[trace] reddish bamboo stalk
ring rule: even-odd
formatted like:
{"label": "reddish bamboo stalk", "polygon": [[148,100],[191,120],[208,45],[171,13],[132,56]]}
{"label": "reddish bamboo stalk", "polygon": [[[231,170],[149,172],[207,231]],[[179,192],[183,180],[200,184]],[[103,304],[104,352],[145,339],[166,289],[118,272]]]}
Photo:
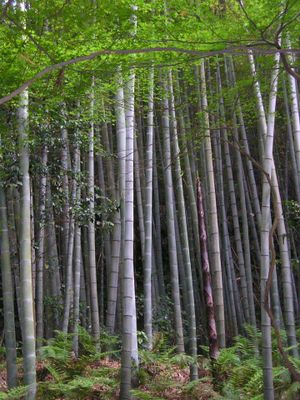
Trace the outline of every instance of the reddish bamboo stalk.
{"label": "reddish bamboo stalk", "polygon": [[201,252],[202,269],[203,279],[203,284],[204,296],[207,312],[207,323],[209,339],[209,351],[211,359],[217,359],[219,354],[219,350],[216,326],[214,309],[214,305],[212,291],[211,278],[208,253],[207,237],[204,214],[203,197],[200,180],[198,176],[196,186],[197,184],[197,207],[198,215],[199,233]]}

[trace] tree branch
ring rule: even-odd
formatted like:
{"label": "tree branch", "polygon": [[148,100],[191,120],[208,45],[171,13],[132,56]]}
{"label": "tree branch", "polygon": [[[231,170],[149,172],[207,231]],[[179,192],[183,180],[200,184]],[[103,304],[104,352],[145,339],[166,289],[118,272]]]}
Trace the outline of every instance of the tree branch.
{"label": "tree branch", "polygon": [[[160,47],[136,49],[129,49],[101,50],[85,55],[77,57],[51,65],[43,69],[31,78],[9,94],[1,98],[0,99],[0,105],[1,105],[9,101],[21,93],[33,84],[40,78],[57,69],[60,69],[77,63],[95,59],[101,56],[114,55],[127,55],[151,53],[172,52],[198,56],[202,57],[206,57],[226,54],[241,55],[247,55],[250,48],[255,54],[262,54],[267,55],[274,54],[278,52],[281,54],[288,54],[292,53],[296,54],[300,54],[300,49],[284,49],[280,48],[270,49],[265,49],[248,46],[240,46],[240,47],[217,50],[205,51],[195,50],[173,47]],[[300,81],[300,75],[297,79]]]}

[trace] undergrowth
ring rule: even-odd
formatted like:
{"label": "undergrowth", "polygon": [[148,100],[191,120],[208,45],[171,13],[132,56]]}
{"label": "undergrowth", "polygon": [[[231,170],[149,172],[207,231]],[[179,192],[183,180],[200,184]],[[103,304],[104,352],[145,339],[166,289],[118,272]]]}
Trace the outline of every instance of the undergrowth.
{"label": "undergrowth", "polygon": [[[140,358],[140,364],[136,374],[137,386],[132,390],[133,398],[143,400],[206,400],[213,399],[236,400],[263,400],[263,381],[262,358],[257,350],[261,348],[261,334],[247,328],[246,337],[238,336],[231,347],[221,350],[218,360],[212,364],[206,354],[195,359],[185,354],[177,354],[175,348],[167,346],[167,342],[162,334],[157,334],[155,338],[152,351],[147,350],[142,347],[139,352]],[[79,332],[79,355],[77,359],[72,351],[72,334],[66,334],[59,332],[40,349],[37,367],[38,386],[37,391],[37,399],[43,400],[76,399],[118,399],[120,368],[120,342],[118,337],[102,333],[100,347],[96,344],[88,333],[82,327]],[[274,339],[273,344],[273,360],[274,364],[273,373],[276,399],[289,400],[300,399],[300,384],[291,381],[289,373],[283,364]],[[13,399],[22,399],[27,389],[24,385],[4,393],[0,393],[0,400]],[[198,364],[199,380],[189,382],[189,366],[194,363]],[[300,370],[300,361],[290,358],[296,368]],[[209,350],[202,345],[203,353]],[[110,350],[100,352],[97,348]]]}
{"label": "undergrowth", "polygon": [[[261,354],[258,353],[258,349],[261,349],[261,333],[255,331],[250,327],[246,327],[246,337],[240,336],[235,338],[233,346],[221,350],[218,359],[214,365],[214,369],[216,377],[216,389],[222,394],[224,399],[231,400],[263,400],[263,362]],[[275,335],[273,335],[272,345],[273,367],[273,378],[275,394],[275,398],[279,400],[291,400],[300,399],[300,384],[297,382],[292,382],[289,372],[283,364],[281,356],[278,350]],[[290,357],[296,368],[300,369],[300,365],[299,361]],[[282,339],[286,341],[285,333],[281,332]]]}

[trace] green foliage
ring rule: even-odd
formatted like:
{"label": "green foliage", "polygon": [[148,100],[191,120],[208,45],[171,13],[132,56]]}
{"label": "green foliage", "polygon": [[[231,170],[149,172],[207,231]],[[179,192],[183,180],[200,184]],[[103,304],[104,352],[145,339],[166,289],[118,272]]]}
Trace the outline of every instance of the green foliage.
{"label": "green foliage", "polygon": [[161,397],[153,397],[153,393],[148,393],[139,389],[134,389],[130,391],[132,392],[131,393],[136,399],[141,400],[163,400],[163,398]]}
{"label": "green foliage", "polygon": [[285,205],[286,215],[287,221],[290,228],[291,229],[296,231],[299,230],[300,218],[300,206],[298,202],[294,200],[285,200],[283,203],[284,207]]}
{"label": "green foliage", "polygon": [[0,346],[0,360],[2,360],[5,356],[6,353],[5,346]]}
{"label": "green foliage", "polygon": [[46,382],[39,384],[38,395],[38,399],[55,399],[59,396],[63,396],[64,399],[83,399],[89,396],[94,395],[100,391],[106,393],[105,396],[101,394],[103,399],[108,397],[116,387],[116,383],[115,379],[106,378],[102,376],[87,376],[89,377],[81,376],[75,376],[74,379],[70,380],[66,382],[60,382],[50,383]]}
{"label": "green foliage", "polygon": [[41,348],[39,353],[41,360],[47,360],[45,359],[55,360],[63,362],[67,360],[69,357],[72,349],[71,334],[66,334],[60,331],[56,331],[56,335],[55,338],[49,340],[47,345]]}
{"label": "green foliage", "polygon": [[293,382],[290,386],[285,392],[282,398],[282,400],[293,400],[298,397],[296,396],[298,395],[299,397],[300,389],[300,383],[298,382]]}
{"label": "green foliage", "polygon": [[[44,378],[38,385],[38,399],[42,399],[53,400],[59,397],[67,399],[83,399],[89,396],[101,394],[101,399],[109,398],[116,389],[118,385],[118,369],[112,369],[109,364],[106,365],[105,360],[107,356],[115,352],[98,353],[95,342],[89,333],[81,327],[79,327],[79,347],[80,357],[76,358],[72,352],[72,344],[73,334],[67,334],[57,331],[55,338],[51,339],[46,346],[42,347],[40,351],[40,357],[43,363],[43,369],[37,373]],[[112,337],[111,343],[116,344],[116,338]],[[107,345],[108,338],[104,336],[104,341]],[[103,345],[103,339],[101,344]]]}
{"label": "green foliage", "polygon": [[197,380],[189,382],[185,384],[183,390],[185,400],[186,399],[192,400],[205,399],[221,399],[221,396],[214,390],[211,377],[207,376]]}
{"label": "green foliage", "polygon": [[121,347],[121,341],[120,336],[110,334],[104,329],[102,329],[100,337],[100,348],[104,350],[109,349],[110,353],[111,354],[112,354],[118,358],[119,356],[120,351]]}
{"label": "green foliage", "polygon": [[1,393],[0,391],[0,400],[17,400],[23,398],[24,395],[26,394],[27,388],[26,386],[19,386],[17,387],[12,389],[5,393]]}
{"label": "green foliage", "polygon": [[[173,397],[185,400],[214,399],[235,400],[263,400],[263,378],[262,359],[256,348],[261,346],[261,332],[255,332],[251,327],[245,327],[247,337],[237,336],[232,347],[221,350],[218,360],[213,363],[206,357],[200,357],[196,360],[185,354],[177,354],[175,347],[168,346],[166,337],[161,333],[154,336],[153,347],[151,351],[141,348],[139,352],[140,358],[140,363],[137,375],[138,387],[130,391],[136,399],[145,400],[160,400]],[[96,348],[96,344],[88,332],[79,326],[79,344],[80,356],[76,359],[72,352],[72,343],[73,335],[57,332],[55,338],[48,341],[47,345],[41,348],[40,353],[41,360],[38,365],[38,390],[37,399],[54,400],[58,398],[77,400],[91,398],[111,399],[116,393],[120,379],[119,361],[108,360],[108,355],[113,356],[115,360],[120,348],[120,337],[111,336],[103,331],[100,342],[101,348],[108,348],[112,351],[99,353]],[[276,347],[275,339],[273,345],[274,360],[273,377],[276,396],[283,400],[293,400],[300,392],[300,383],[291,383],[289,372],[284,366]],[[19,387],[4,393],[0,393],[0,400],[13,399],[22,399],[27,387]],[[197,362],[201,378],[195,381],[189,382],[189,365]],[[299,360],[290,358],[295,367],[299,369]],[[140,331],[143,346],[144,335]]]}
{"label": "green foliage", "polygon": [[[261,333],[256,333],[250,328],[246,326],[247,337],[238,336],[235,341],[232,347],[221,350],[218,359],[214,364],[215,379],[218,390],[223,394],[224,398],[229,400],[250,399],[263,400],[263,365],[262,358],[255,347],[261,348]],[[282,360],[277,348],[277,343],[274,336],[272,343],[273,349],[273,379],[276,396],[281,399],[288,399],[291,391],[294,395],[299,388],[298,385],[291,387],[291,380],[289,372],[283,364]],[[297,361],[293,359],[291,359],[295,366]],[[282,333],[283,341],[285,335]]]}
{"label": "green foliage", "polygon": [[176,354],[176,347],[168,347],[166,344],[166,337],[159,334],[154,338],[152,351],[142,349],[139,351],[140,359],[140,368],[137,373],[138,380],[143,389],[142,393],[139,391],[135,392],[137,398],[141,399],[160,398],[164,392],[169,390],[181,393],[189,374],[189,365],[198,361],[186,354]]}

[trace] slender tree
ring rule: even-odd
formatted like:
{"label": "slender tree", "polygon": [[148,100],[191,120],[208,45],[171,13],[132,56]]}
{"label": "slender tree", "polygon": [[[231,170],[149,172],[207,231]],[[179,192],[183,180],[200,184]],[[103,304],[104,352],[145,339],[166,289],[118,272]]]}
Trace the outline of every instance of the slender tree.
{"label": "slender tree", "polygon": [[28,136],[28,91],[24,91],[20,96],[20,100],[17,114],[20,145],[20,169],[22,176],[21,209],[20,212],[21,225],[20,236],[20,271],[21,293],[21,306],[23,329],[22,327],[23,337],[24,378],[25,383],[28,387],[26,398],[28,400],[34,400],[36,392],[36,360],[35,329],[33,303],[32,268],[31,259],[31,234],[30,205],[31,201],[30,192],[29,159]]}
{"label": "slender tree", "polygon": [[149,75],[149,85],[148,106],[147,125],[146,156],[146,184],[145,195],[146,199],[145,208],[145,240],[144,263],[144,324],[145,330],[148,340],[148,347],[152,349],[152,338],[153,334],[152,321],[153,318],[152,313],[152,279],[153,247],[152,220],[153,196],[152,198],[153,188],[153,147],[154,125],[154,99],[153,101],[154,73],[153,68],[151,68]]}
{"label": "slender tree", "polygon": [[212,153],[211,139],[210,138],[209,124],[208,105],[206,93],[206,83],[204,62],[202,62],[200,66],[201,98],[201,108],[204,114],[204,127],[205,137],[204,139],[205,157],[207,168],[208,187],[209,197],[209,204],[210,208],[209,215],[209,220],[210,228],[209,239],[211,244],[212,258],[212,263],[211,267],[212,273],[213,291],[215,306],[216,318],[219,346],[221,347],[225,347],[225,328],[224,305],[223,288],[221,264],[219,234],[218,219],[216,203],[216,196],[214,175]]}
{"label": "slender tree", "polygon": [[16,346],[17,348],[16,339],[15,323],[14,300],[13,279],[10,258],[10,252],[8,228],[7,214],[6,199],[2,183],[0,183],[0,215],[1,249],[0,247],[1,255],[1,263],[2,285],[3,301],[4,323],[4,333],[6,354],[7,376],[7,380],[8,388],[14,388],[17,384],[17,366],[16,361],[17,357]]}

